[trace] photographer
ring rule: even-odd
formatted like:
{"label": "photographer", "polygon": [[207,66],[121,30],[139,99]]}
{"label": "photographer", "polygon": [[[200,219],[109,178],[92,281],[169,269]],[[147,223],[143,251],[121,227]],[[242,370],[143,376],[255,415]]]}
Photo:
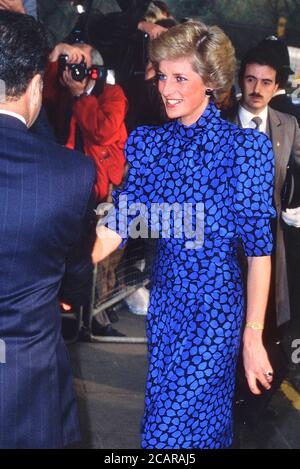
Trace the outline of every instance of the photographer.
{"label": "photographer", "polygon": [[[45,73],[43,94],[45,109],[58,141],[69,148],[78,150],[93,158],[96,168],[96,179],[95,183],[96,203],[106,201],[109,195],[111,185],[119,185],[122,180],[125,163],[123,151],[127,135],[124,121],[127,108],[127,101],[120,85],[107,83],[106,70],[103,66],[102,57],[98,51],[84,42],[78,42],[78,35],[74,37],[77,41],[75,44],[60,43],[53,50],[49,57],[48,65]],[[123,335],[112,327],[107,317],[98,317],[92,323],[92,330],[94,335]],[[85,311],[83,320],[85,327],[89,330],[90,326],[89,307],[85,305]],[[115,265],[105,266],[107,278],[115,269]]]}
{"label": "photographer", "polygon": [[[104,201],[108,198],[110,184],[117,185],[121,184],[125,163],[123,151],[127,135],[124,121],[127,108],[127,101],[122,89],[118,84],[107,84],[106,70],[103,66],[103,61],[100,53],[89,45],[82,42],[73,45],[61,43],[56,46],[50,55],[45,75],[43,96],[45,108],[50,122],[54,129],[58,141],[69,148],[76,149],[92,157],[96,165],[97,177],[95,188],[97,201]],[[83,76],[80,76],[84,69]]]}

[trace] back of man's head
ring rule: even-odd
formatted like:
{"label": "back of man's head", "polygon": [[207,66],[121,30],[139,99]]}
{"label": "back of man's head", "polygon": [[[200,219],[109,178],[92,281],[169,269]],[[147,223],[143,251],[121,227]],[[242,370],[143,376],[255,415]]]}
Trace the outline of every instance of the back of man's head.
{"label": "back of man's head", "polygon": [[49,47],[45,32],[41,24],[30,16],[8,11],[0,11],[0,79],[5,83],[5,92],[7,98],[17,100],[24,94],[30,82],[35,75],[43,73],[46,65],[49,52]]}

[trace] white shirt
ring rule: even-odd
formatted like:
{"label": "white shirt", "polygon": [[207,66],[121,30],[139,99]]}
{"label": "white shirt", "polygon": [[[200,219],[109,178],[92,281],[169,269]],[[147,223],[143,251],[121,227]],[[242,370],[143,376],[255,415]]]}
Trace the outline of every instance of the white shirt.
{"label": "white shirt", "polygon": [[86,91],[85,89],[85,94],[90,96],[95,86],[95,85],[94,81],[89,87],[87,87]]}
{"label": "white shirt", "polygon": [[17,118],[18,119],[26,125],[27,125],[26,122],[25,118],[21,115],[17,113],[11,111],[0,109],[0,114],[6,115]]}
{"label": "white shirt", "polygon": [[252,120],[253,117],[259,117],[262,119],[262,123],[260,126],[259,131],[262,132],[266,133],[267,127],[268,109],[267,105],[261,112],[261,113],[255,115],[248,111],[240,104],[239,103],[238,114],[239,118],[243,128],[251,128],[255,129],[255,124]]}
{"label": "white shirt", "polygon": [[279,89],[278,91],[274,93],[273,97],[280,95],[286,95],[286,91],[283,89]]}

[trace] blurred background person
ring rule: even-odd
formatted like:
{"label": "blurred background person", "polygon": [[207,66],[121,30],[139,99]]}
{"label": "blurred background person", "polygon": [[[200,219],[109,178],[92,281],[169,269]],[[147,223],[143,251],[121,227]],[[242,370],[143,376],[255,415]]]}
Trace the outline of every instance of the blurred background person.
{"label": "blurred background person", "polygon": [[160,13],[159,18],[156,19],[158,20],[171,19],[173,18],[169,7],[166,2],[158,0],[152,0],[152,2],[158,9],[159,7]]}
{"label": "blurred background person", "polygon": [[0,0],[0,9],[8,9],[6,10],[14,11],[20,13],[25,13],[37,18],[37,4],[36,0]]}
{"label": "blurred background person", "polygon": [[[97,202],[107,201],[110,184],[117,185],[121,183],[125,166],[124,147],[127,136],[125,125],[125,117],[127,109],[127,100],[121,87],[117,84],[109,84],[102,57],[98,51],[82,41],[71,45],[62,42],[56,46],[50,55],[45,75],[45,82],[43,94],[43,100],[49,120],[54,129],[58,142],[70,148],[78,150],[93,158],[96,166],[97,178],[95,189]],[[78,65],[77,71],[82,72],[82,76],[76,76],[69,67]],[[60,56],[66,56],[61,69],[58,61],[63,58]],[[92,67],[96,68],[92,74],[87,73]],[[97,70],[101,71],[97,75]]]}
{"label": "blurred background person", "polygon": [[[96,168],[95,203],[109,201],[111,188],[119,185],[122,181],[125,166],[124,147],[127,136],[125,124],[125,117],[127,109],[127,101],[121,87],[117,84],[107,84],[108,72],[104,65],[102,57],[98,51],[75,35],[76,42],[72,45],[65,43],[56,45],[49,57],[49,61],[45,75],[45,84],[43,94],[44,103],[50,122],[53,126],[57,138],[60,143],[71,149],[75,149],[93,158]],[[91,328],[94,335],[123,335],[113,328],[106,313],[99,314],[93,320],[90,316],[90,304],[85,304],[83,321],[85,330],[82,334],[87,334]],[[124,252],[120,251],[104,262],[98,267],[101,271],[101,295],[104,296],[115,287],[116,279],[115,270]],[[74,66],[78,74],[82,72],[82,76],[74,75]],[[63,65],[59,66],[62,59]]]}

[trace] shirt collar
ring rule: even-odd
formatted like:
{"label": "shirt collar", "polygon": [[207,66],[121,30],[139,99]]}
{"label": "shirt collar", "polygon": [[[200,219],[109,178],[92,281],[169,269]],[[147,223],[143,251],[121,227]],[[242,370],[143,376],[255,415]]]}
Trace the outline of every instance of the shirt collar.
{"label": "shirt collar", "polygon": [[262,123],[260,126],[260,132],[262,132],[266,133],[267,127],[268,110],[268,106],[267,106],[258,114],[254,114],[245,109],[241,104],[239,104],[238,113],[239,118],[243,128],[255,128],[255,124],[252,120],[253,117],[259,117],[262,119]]}
{"label": "shirt collar", "polygon": [[91,95],[91,94],[93,91],[95,87],[95,83],[96,84],[94,81],[93,83],[89,85],[85,91],[85,94],[90,95]]}
{"label": "shirt collar", "polygon": [[286,95],[286,91],[284,89],[280,89],[275,93],[274,93],[273,97],[280,95]]}
{"label": "shirt collar", "polygon": [[24,124],[27,126],[25,118],[21,115],[17,113],[10,111],[2,109],[0,109],[0,114],[7,115],[15,118],[19,120]]}

